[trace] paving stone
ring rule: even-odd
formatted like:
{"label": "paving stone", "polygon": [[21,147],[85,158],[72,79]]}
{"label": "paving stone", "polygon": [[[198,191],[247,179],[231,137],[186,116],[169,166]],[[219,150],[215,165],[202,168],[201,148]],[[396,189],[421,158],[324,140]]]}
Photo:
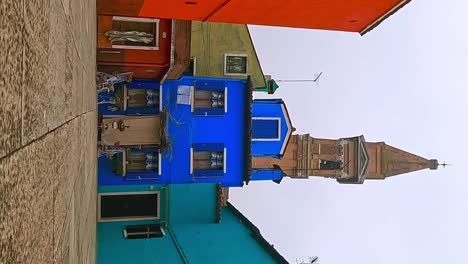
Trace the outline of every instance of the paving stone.
{"label": "paving stone", "polygon": [[70,41],[72,37],[68,30],[66,17],[60,0],[50,0],[50,7],[51,11],[50,18],[50,36],[48,42],[49,50],[51,51],[48,55],[48,86],[47,91],[49,94],[49,103],[50,105],[48,113],[47,124],[49,129],[53,129],[64,123],[72,118],[73,106],[72,107],[71,76],[72,72],[71,65],[67,67],[69,47],[73,45]]}
{"label": "paving stone", "polygon": [[0,184],[0,189],[6,196],[2,203],[0,214],[3,218],[0,224],[1,235],[0,240],[0,263],[51,263],[53,256],[52,246],[53,236],[52,227],[50,223],[53,216],[53,197],[52,180],[55,176],[53,166],[54,159],[53,142],[54,138],[51,134],[23,148],[14,154],[0,161],[2,169]]}
{"label": "paving stone", "polygon": [[[79,152],[78,150],[79,146],[78,137],[78,119],[74,119],[65,125],[59,128],[54,132],[55,138],[55,150],[57,163],[55,163],[56,176],[54,180],[54,237],[57,238],[63,237],[64,227],[70,214],[70,205],[73,194],[73,189],[76,178],[82,176],[77,173],[78,169]],[[54,240],[54,248],[58,248],[59,239]]]}
{"label": "paving stone", "polygon": [[94,80],[95,68],[95,35],[96,21],[94,0],[73,1],[65,0],[18,0],[14,1],[0,1],[0,76],[0,156],[0,263],[95,263],[96,245],[96,198],[97,194],[96,153],[96,92]]}
{"label": "paving stone", "polygon": [[[69,263],[70,253],[70,242],[71,222],[72,214],[66,214],[66,218],[64,222],[63,228],[59,236],[57,236],[54,232],[54,263],[60,264],[63,263]],[[89,263],[93,263],[94,261],[93,262],[89,262]]]}
{"label": "paving stone", "polygon": [[24,3],[25,39],[29,42],[33,42],[43,47],[48,46],[49,34],[49,28],[52,23],[49,23],[50,5],[49,0],[25,0]]}
{"label": "paving stone", "polygon": [[0,121],[0,151],[0,158],[13,151],[21,146],[21,95],[23,83],[23,51],[24,40],[22,34],[24,24],[22,23],[23,15],[23,0],[17,1],[0,1],[0,91]]}
{"label": "paving stone", "polygon": [[26,42],[24,46],[25,48],[24,78],[25,78],[24,85],[27,89],[22,94],[22,139],[24,145],[48,132],[47,118],[50,111],[48,84],[48,48],[37,45],[33,42]]}

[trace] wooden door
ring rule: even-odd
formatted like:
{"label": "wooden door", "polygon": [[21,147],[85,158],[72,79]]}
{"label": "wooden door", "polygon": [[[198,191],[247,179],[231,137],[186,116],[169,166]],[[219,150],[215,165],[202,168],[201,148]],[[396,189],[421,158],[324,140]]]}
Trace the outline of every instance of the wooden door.
{"label": "wooden door", "polygon": [[161,120],[159,115],[155,116],[128,116],[113,118],[104,118],[102,122],[102,132],[101,137],[102,141],[105,145],[116,146],[126,146],[149,145],[159,145],[161,142]]}

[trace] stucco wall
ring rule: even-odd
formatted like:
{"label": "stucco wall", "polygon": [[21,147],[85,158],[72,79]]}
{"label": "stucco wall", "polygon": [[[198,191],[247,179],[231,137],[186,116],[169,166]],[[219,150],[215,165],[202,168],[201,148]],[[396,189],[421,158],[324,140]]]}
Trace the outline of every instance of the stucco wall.
{"label": "stucco wall", "polygon": [[[245,79],[250,74],[254,87],[265,87],[265,81],[259,60],[258,60],[256,52],[248,30],[247,25],[235,24],[215,23],[192,21],[192,28],[191,55],[196,59],[196,76],[221,77],[226,77],[238,79]],[[247,54],[247,71],[247,75],[226,75],[224,73],[224,68],[225,64],[224,59],[227,53],[234,54]]]}

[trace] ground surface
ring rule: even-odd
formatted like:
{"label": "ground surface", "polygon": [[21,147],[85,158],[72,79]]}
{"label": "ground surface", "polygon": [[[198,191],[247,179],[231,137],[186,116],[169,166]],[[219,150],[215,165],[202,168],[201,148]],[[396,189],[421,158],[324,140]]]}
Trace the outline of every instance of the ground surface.
{"label": "ground surface", "polygon": [[96,98],[94,79],[95,71],[95,0],[0,0],[0,263],[95,263],[96,201]]}

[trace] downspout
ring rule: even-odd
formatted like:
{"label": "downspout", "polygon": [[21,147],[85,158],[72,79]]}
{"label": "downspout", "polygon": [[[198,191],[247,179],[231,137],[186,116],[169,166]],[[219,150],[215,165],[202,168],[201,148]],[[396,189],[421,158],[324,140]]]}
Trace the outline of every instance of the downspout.
{"label": "downspout", "polygon": [[171,42],[170,61],[170,66],[168,70],[164,76],[161,80],[160,84],[164,83],[166,79],[167,79],[169,74],[172,70],[174,66],[175,62],[175,47],[176,21],[175,19],[172,19],[171,24]]}
{"label": "downspout", "polygon": [[166,191],[167,196],[166,203],[166,213],[167,213],[166,217],[167,221],[166,220],[165,226],[166,230],[170,232],[169,233],[176,247],[178,252],[182,259],[185,264],[188,264],[189,262],[187,258],[184,253],[182,248],[178,242],[178,241],[175,234],[169,224],[169,212],[170,214],[169,205],[169,189],[166,185],[165,187],[161,187],[164,188]]}
{"label": "downspout", "polygon": [[169,232],[173,241],[176,246],[177,249],[182,259],[185,264],[188,264],[189,262],[182,249],[182,248],[178,242],[178,241],[174,233],[169,225],[166,228]]}

